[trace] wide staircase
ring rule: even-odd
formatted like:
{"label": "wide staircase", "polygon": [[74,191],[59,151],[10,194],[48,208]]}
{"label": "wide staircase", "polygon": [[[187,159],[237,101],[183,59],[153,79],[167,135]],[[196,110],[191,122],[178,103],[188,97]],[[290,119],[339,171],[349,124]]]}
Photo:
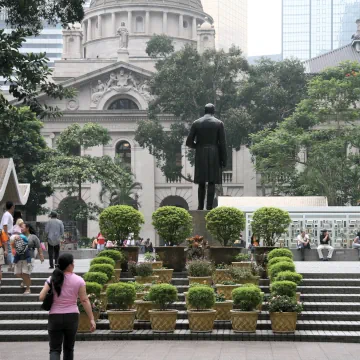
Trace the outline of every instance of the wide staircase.
{"label": "wide staircase", "polygon": [[[331,274],[305,273],[303,282],[299,289],[304,306],[304,311],[299,317],[295,334],[272,334],[268,311],[265,304],[259,318],[257,330],[255,334],[244,334],[234,333],[231,329],[231,323],[224,321],[215,322],[213,333],[206,334],[191,333],[189,329],[184,297],[184,293],[188,288],[188,280],[185,273],[175,273],[172,282],[178,288],[179,301],[172,306],[179,310],[176,332],[167,334],[153,333],[149,322],[136,321],[134,331],[130,333],[119,333],[109,330],[109,324],[106,313],[102,314],[97,324],[97,329],[95,333],[78,334],[78,340],[92,340],[96,341],[115,340],[230,340],[283,341],[360,342],[360,280],[357,274]],[[47,275],[43,273],[36,273],[32,275],[32,295],[22,295],[24,290],[20,288],[20,281],[11,274],[4,273],[0,295],[0,341],[47,341],[47,321],[48,313],[41,310],[38,295],[46,279]],[[264,292],[269,292],[269,284],[267,280],[261,280],[260,285]],[[133,281],[126,272],[121,275],[121,281]]]}

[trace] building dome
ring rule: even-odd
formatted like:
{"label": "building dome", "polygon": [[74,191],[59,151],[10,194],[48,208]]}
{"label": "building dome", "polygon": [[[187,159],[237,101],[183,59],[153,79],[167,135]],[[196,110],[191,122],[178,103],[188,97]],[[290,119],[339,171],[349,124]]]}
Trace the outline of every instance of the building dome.
{"label": "building dome", "polygon": [[201,0],[91,0],[90,8],[101,6],[103,7],[109,5],[115,5],[119,6],[126,5],[137,5],[143,4],[148,6],[154,4],[177,7],[188,8],[203,11]]}

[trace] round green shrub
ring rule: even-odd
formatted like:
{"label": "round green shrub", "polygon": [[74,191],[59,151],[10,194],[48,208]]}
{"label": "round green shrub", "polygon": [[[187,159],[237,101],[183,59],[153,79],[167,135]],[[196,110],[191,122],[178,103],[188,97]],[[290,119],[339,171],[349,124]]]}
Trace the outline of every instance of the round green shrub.
{"label": "round green shrub", "polygon": [[262,303],[263,297],[261,290],[258,286],[253,285],[251,286],[245,286],[237,288],[232,291],[232,297],[234,305],[234,308],[238,309],[241,311],[254,311],[259,304]]}
{"label": "round green shrub", "polygon": [[97,257],[91,260],[90,265],[103,264],[109,264],[115,267],[116,262],[111,258],[110,257],[100,256],[101,257]]}
{"label": "round green shrub", "polygon": [[291,219],[288,212],[274,207],[262,207],[254,212],[251,224],[252,230],[259,240],[263,238],[264,246],[274,246],[278,237],[287,231],[289,226],[291,222]]}
{"label": "round green shrub", "polygon": [[284,312],[294,312],[301,313],[302,309],[303,309],[302,304],[298,303],[297,303],[295,298],[291,298],[287,296],[273,296],[275,297],[271,297],[268,301],[268,309],[269,313],[277,312],[275,313]]}
{"label": "round green shrub", "polygon": [[147,263],[143,262],[145,263],[138,263],[135,268],[136,275],[138,276],[145,277],[152,276],[153,274],[153,269],[151,263]]}
{"label": "round green shrub", "polygon": [[203,310],[210,309],[214,306],[215,302],[215,293],[213,289],[214,288],[202,286],[197,286],[189,289],[187,299],[188,303],[192,308],[196,308],[198,310]]}
{"label": "round green shrub", "polygon": [[211,286],[206,284],[196,283],[191,283],[189,286],[189,288],[198,287],[210,287],[211,289]]}
{"label": "round green shrub", "polygon": [[88,272],[83,275],[84,280],[87,282],[95,282],[101,285],[105,285],[107,283],[108,279],[107,275],[102,272]]}
{"label": "round green shrub", "polygon": [[270,287],[271,293],[272,295],[276,296],[278,295],[283,296],[287,296],[291,298],[295,297],[296,295],[296,290],[297,286],[296,283],[286,280],[282,280],[284,281],[276,281],[272,283]]}
{"label": "round green shrub", "polygon": [[89,272],[101,272],[107,275],[108,281],[111,280],[111,279],[114,274],[114,268],[112,265],[106,264],[95,264],[90,267]]}
{"label": "round green shrub", "polygon": [[239,253],[239,254],[235,256],[234,260],[236,261],[234,262],[247,262],[251,260],[251,256],[249,254]]}
{"label": "round green shrub", "polygon": [[274,258],[279,257],[287,257],[291,259],[293,259],[293,254],[290,249],[284,248],[279,248],[277,249],[273,249],[273,250],[269,252],[268,257],[268,261],[269,261]]}
{"label": "round green shrub", "polygon": [[115,206],[111,206],[102,211],[99,218],[100,231],[104,236],[107,240],[114,241],[124,240],[128,238],[131,233],[133,233],[135,238],[137,238],[141,229],[141,225],[144,224],[144,216],[137,210],[130,206],[124,205],[117,205]]}
{"label": "round green shrub", "polygon": [[88,295],[95,294],[99,299],[101,291],[103,286],[95,282],[86,282],[86,290]]}
{"label": "round green shrub", "polygon": [[274,280],[278,273],[285,271],[290,271],[295,272],[295,267],[294,263],[285,262],[284,260],[284,262],[280,262],[276,264],[273,265],[269,270],[269,275],[271,280]]}
{"label": "round green shrub", "polygon": [[232,280],[237,284],[242,283],[246,280],[251,280],[255,278],[256,276],[253,275],[250,269],[246,268],[237,267],[233,266],[230,266],[228,272]]}
{"label": "round green shrub", "polygon": [[149,297],[150,301],[151,301],[161,309],[159,310],[164,310],[171,304],[177,301],[178,299],[178,294],[177,289],[175,286],[168,284],[157,284],[159,285],[154,285],[150,288]]}
{"label": "round green shrub", "polygon": [[192,218],[188,211],[185,210],[185,209],[173,206],[164,206],[155,211],[152,216],[152,224],[159,235],[165,242],[171,243],[177,245],[183,242],[191,235],[192,227]]}
{"label": "round green shrub", "polygon": [[118,283],[109,285],[106,292],[108,301],[116,310],[126,310],[130,308],[134,304],[136,297],[136,293],[135,286],[131,284],[125,283]]}
{"label": "round green shrub", "polygon": [[279,273],[278,273],[276,277],[275,276],[275,281],[279,281],[286,280],[291,281],[297,284],[299,286],[302,281],[303,277],[302,275],[295,272],[289,271],[284,271]]}
{"label": "round green shrub", "polygon": [[244,213],[238,209],[231,207],[218,207],[211,210],[206,216],[206,228],[221,245],[226,246],[233,245],[235,241],[239,239],[241,231],[245,230],[246,221]]}
{"label": "round green shrub", "polygon": [[122,263],[125,258],[124,254],[120,251],[116,250],[104,250],[100,252],[97,257],[99,258],[102,257],[106,257],[112,259],[116,264],[116,261],[121,261]]}
{"label": "round green shrub", "polygon": [[189,277],[206,277],[211,276],[214,271],[214,267],[212,263],[208,261],[202,260],[195,260],[188,262],[186,266],[188,273]]}
{"label": "round green shrub", "polygon": [[293,263],[293,260],[288,257],[276,257],[269,260],[267,265],[268,269],[272,267],[273,265],[278,263],[281,262],[286,262]]}
{"label": "round green shrub", "polygon": [[144,284],[140,284],[136,282],[128,282],[128,284],[132,284],[135,287],[136,293],[140,293],[145,291],[145,286]]}

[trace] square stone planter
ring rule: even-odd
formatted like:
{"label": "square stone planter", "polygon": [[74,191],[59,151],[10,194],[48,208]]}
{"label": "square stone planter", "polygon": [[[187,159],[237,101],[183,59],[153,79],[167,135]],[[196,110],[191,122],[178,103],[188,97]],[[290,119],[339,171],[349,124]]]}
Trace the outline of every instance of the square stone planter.
{"label": "square stone planter", "polygon": [[235,310],[231,310],[231,316],[232,328],[234,332],[254,333],[256,331],[258,316],[258,312],[256,311],[247,312]]}
{"label": "square stone planter", "polygon": [[200,284],[207,285],[211,286],[212,284],[212,278],[211,276],[203,277],[192,277],[188,276],[189,284]]}
{"label": "square stone planter", "polygon": [[153,303],[150,301],[136,300],[134,305],[136,310],[136,318],[141,321],[150,321],[150,317],[149,310],[152,310],[153,308]]}
{"label": "square stone planter", "polygon": [[155,247],[156,254],[159,255],[160,259],[163,263],[163,266],[167,268],[174,269],[175,272],[182,272],[185,268],[186,260],[186,256],[185,247],[179,246],[162,246],[158,247]]}
{"label": "square stone planter", "polygon": [[213,275],[213,280],[215,284],[219,284],[224,281],[230,281],[231,279],[231,277],[229,273],[228,269],[216,269]]}
{"label": "square stone planter", "polygon": [[140,284],[152,284],[153,281],[158,282],[159,280],[159,276],[149,276],[145,277],[141,276],[135,276],[135,281]]}
{"label": "square stone planter", "polygon": [[285,312],[279,313],[273,312],[275,313],[270,313],[270,317],[272,330],[275,333],[294,333],[296,329],[297,316],[297,312]]}
{"label": "square stone planter", "polygon": [[174,269],[154,269],[153,271],[154,275],[159,277],[159,282],[162,283],[171,283]]}
{"label": "square stone planter", "polygon": [[215,311],[216,309],[216,316],[215,320],[218,321],[229,321],[231,318],[231,311],[233,308],[233,301],[230,301],[228,300],[224,302],[216,302],[213,308]]}
{"label": "square stone planter", "polygon": [[214,326],[214,322],[216,317],[216,310],[204,310],[200,311],[192,310],[188,310],[189,327],[192,332],[212,332]]}
{"label": "square stone planter", "polygon": [[241,284],[232,285],[228,285],[216,284],[216,288],[218,293],[223,293],[225,297],[226,300],[232,300],[232,291],[237,288],[241,287]]}
{"label": "square stone planter", "polygon": [[109,321],[109,325],[111,330],[121,332],[129,332],[133,331],[136,312],[136,310],[132,310],[122,311],[116,311],[112,310],[107,312],[108,317]]}
{"label": "square stone planter", "polygon": [[150,316],[150,320],[152,329],[155,332],[172,332],[175,330],[178,311],[176,310],[168,310],[164,311],[156,310],[150,310],[149,312]]}

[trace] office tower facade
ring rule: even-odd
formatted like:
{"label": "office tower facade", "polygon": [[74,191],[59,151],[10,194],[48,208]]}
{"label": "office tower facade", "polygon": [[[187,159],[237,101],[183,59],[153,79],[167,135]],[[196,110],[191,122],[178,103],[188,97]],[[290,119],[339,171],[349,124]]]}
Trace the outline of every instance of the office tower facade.
{"label": "office tower facade", "polygon": [[202,0],[204,11],[212,16],[214,20],[214,24],[216,32],[216,45],[217,49],[221,49],[228,50],[233,44],[241,48],[241,49],[246,55],[248,52],[248,0]]}
{"label": "office tower facade", "polygon": [[351,42],[351,36],[354,31],[354,23],[360,16],[360,0],[282,0],[282,54],[284,58],[296,57],[302,60],[306,60],[320,55],[345,45]]}

